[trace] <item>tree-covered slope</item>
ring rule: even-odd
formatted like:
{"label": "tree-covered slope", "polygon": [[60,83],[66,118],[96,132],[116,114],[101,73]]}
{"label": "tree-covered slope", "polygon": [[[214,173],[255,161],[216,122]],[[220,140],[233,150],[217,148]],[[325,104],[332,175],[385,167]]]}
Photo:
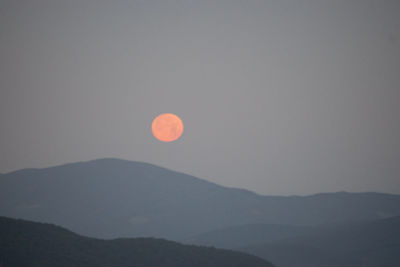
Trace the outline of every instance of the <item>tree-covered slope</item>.
{"label": "tree-covered slope", "polygon": [[122,267],[143,266],[150,267],[154,266],[173,267],[185,266],[212,267],[239,267],[248,266],[271,267],[271,264],[259,258],[242,253],[219,249],[185,245],[166,240],[149,238],[125,239],[104,240],[82,237],[58,226],[0,217],[0,265],[6,267],[21,267],[25,266],[36,267],[81,267],[95,266],[100,267]]}

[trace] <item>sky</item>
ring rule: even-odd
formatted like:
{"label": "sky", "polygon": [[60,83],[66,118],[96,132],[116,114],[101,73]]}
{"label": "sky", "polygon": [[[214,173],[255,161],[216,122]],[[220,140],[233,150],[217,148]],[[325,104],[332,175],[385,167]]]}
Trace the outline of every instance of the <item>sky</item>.
{"label": "sky", "polygon": [[[0,0],[0,172],[4,173],[24,168],[38,168],[108,157],[147,162],[196,176],[225,186],[244,188],[266,195],[304,195],[322,192],[348,191],[353,192],[374,191],[400,194],[400,1],[396,0],[289,0],[272,1],[262,0],[158,0],[69,0]],[[161,113],[174,113],[183,119],[184,134],[176,142],[164,143],[156,140],[151,133],[152,119]]]}

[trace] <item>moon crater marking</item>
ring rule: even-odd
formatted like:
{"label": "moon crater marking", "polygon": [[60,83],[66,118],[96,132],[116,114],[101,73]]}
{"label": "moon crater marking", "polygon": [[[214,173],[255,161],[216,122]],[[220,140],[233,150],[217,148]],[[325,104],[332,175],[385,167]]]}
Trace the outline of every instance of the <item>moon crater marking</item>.
{"label": "moon crater marking", "polygon": [[176,140],[182,135],[184,126],[182,121],[177,115],[170,113],[159,114],[153,121],[152,124],[152,132],[154,136],[154,137],[163,142],[171,142]]}

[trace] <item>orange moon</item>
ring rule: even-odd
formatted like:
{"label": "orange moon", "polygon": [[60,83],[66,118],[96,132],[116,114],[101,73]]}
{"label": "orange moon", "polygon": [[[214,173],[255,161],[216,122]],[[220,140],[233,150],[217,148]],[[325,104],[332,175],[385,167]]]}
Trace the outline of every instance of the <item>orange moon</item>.
{"label": "orange moon", "polygon": [[177,115],[170,113],[159,114],[153,121],[152,124],[152,132],[155,138],[156,138],[161,141],[166,142],[171,142],[176,140],[182,135],[184,127],[182,121]]}

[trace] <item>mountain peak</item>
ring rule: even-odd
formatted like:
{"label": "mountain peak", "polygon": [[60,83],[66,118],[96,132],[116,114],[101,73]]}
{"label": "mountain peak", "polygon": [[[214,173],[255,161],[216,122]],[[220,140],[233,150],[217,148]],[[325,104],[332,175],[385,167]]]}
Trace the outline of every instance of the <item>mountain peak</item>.
{"label": "mountain peak", "polygon": [[78,233],[96,237],[107,238],[125,236],[153,236],[178,240],[203,232],[235,225],[260,223],[277,224],[311,225],[375,219],[392,216],[400,215],[400,196],[368,193],[327,193],[304,197],[264,196],[258,195],[247,190],[224,187],[195,177],[147,163],[110,158],[68,164],[42,169],[24,170],[6,174],[0,177],[0,215],[53,223],[67,228]]}

